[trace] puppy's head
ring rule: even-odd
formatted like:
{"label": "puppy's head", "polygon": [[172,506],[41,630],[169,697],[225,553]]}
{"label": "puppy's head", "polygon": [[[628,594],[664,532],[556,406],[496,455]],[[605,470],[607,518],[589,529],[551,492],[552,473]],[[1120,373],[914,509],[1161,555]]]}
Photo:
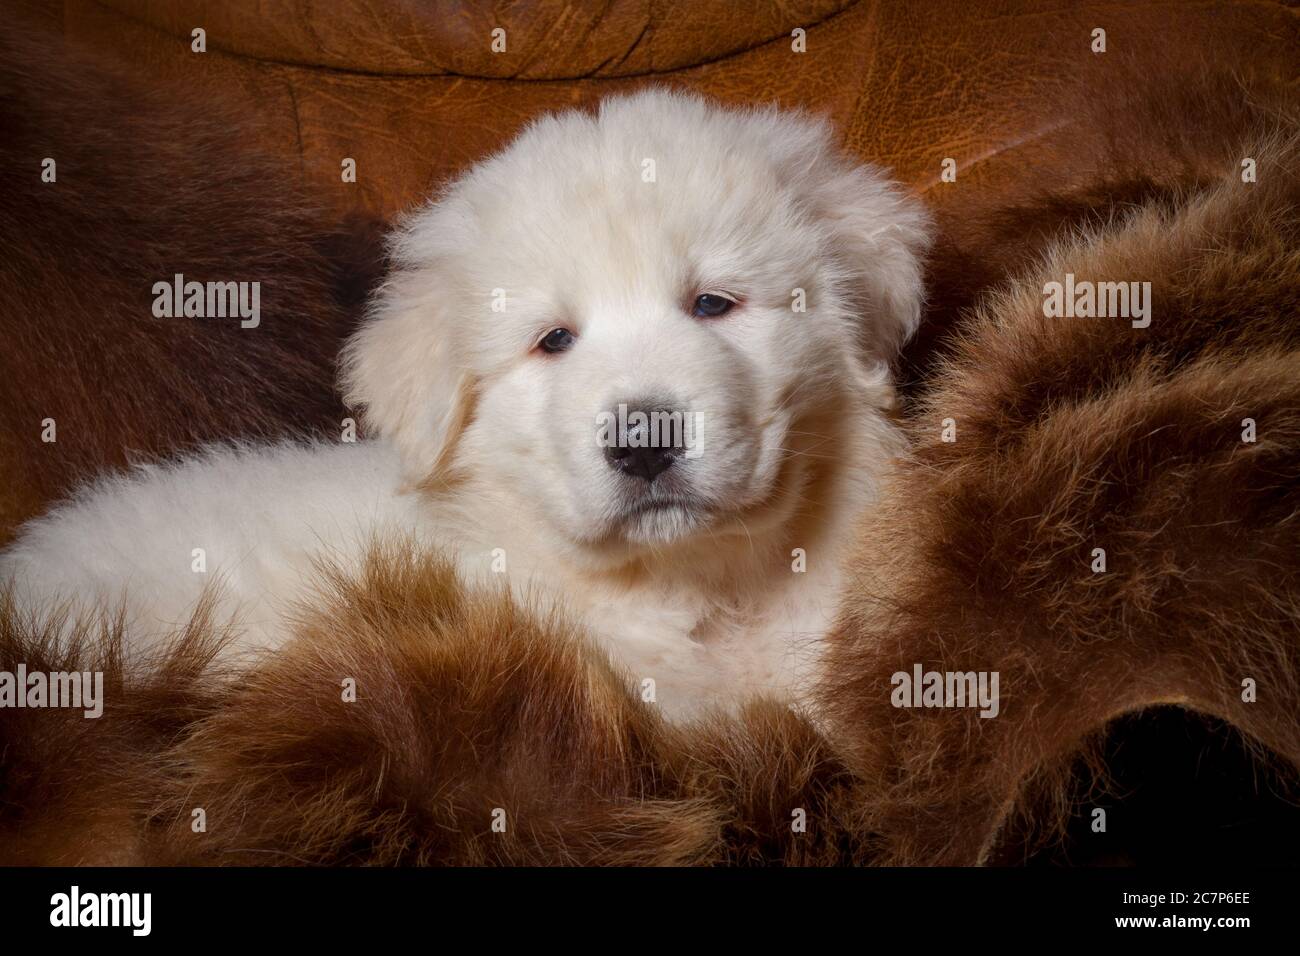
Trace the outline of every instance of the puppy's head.
{"label": "puppy's head", "polygon": [[394,272],[343,357],[348,401],[364,406],[369,428],[397,444],[413,479],[465,477],[587,556],[614,559],[695,539],[754,533],[794,508],[810,462],[832,462],[843,451],[820,422],[863,414],[854,401],[885,381],[885,365],[918,323],[921,295],[919,255],[928,241],[924,213],[874,169],[851,163],[836,152],[826,124],[775,110],[727,110],[691,96],[655,91],[605,101],[595,116],[574,111],[536,121],[503,152],[479,164],[402,224],[393,241]]}

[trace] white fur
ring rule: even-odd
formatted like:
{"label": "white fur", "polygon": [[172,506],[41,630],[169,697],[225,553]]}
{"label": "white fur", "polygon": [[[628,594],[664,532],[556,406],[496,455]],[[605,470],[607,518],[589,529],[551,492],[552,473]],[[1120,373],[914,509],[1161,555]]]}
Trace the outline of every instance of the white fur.
{"label": "white fur", "polygon": [[[28,527],[0,560],[0,575],[15,576],[21,600],[36,605],[70,594],[85,602],[126,599],[140,648],[185,620],[203,586],[216,576],[224,586],[219,611],[237,617],[245,632],[235,651],[273,649],[288,636],[292,602],[308,597],[313,555],[355,566],[372,537],[399,530],[451,551],[466,578],[492,581],[494,553],[517,592],[555,597],[585,622],[638,683],[654,680],[656,703],[675,716],[755,690],[797,695],[834,608],[842,546],[899,439],[885,417],[892,398],[886,364],[918,322],[921,293],[919,254],[928,242],[925,215],[877,171],[842,159],[825,124],[774,110],[732,111],[678,93],[648,92],[604,102],[596,116],[575,112],[540,119],[504,151],[475,167],[400,226],[392,242],[394,270],[343,357],[347,398],[363,408],[372,439],[357,445],[216,449],[179,464],[149,467],[92,486]],[[597,413],[648,396],[669,397],[703,422],[703,452],[648,484],[609,469],[596,439]],[[695,295],[719,290],[740,297],[740,306],[718,319],[690,315]],[[556,325],[577,333],[570,351],[544,356],[533,345]],[[206,551],[207,574],[191,571],[195,547]],[[806,553],[807,573],[794,573],[795,548]],[[792,310],[796,288],[803,290],[807,311]]]}

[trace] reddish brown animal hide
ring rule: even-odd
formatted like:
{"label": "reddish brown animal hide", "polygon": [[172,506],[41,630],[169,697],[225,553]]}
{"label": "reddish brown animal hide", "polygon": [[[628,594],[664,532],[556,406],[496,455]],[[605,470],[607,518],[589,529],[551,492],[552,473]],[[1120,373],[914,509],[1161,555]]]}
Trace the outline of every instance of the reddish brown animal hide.
{"label": "reddish brown animal hide", "polygon": [[[867,523],[844,616],[829,652],[824,696],[834,733],[855,771],[881,788],[863,807],[880,862],[975,863],[984,858],[1026,784],[1079,750],[1089,733],[1121,714],[1166,701],[1222,717],[1300,767],[1300,638],[1300,243],[1297,139],[1280,129],[1243,145],[1212,187],[1180,204],[1149,203],[1094,238],[1059,246],[1025,278],[982,301],[910,424],[915,450]],[[894,708],[889,697],[891,673],[924,669],[1000,672],[1003,701],[1000,717],[983,721],[970,710]],[[1134,328],[1128,318],[1045,318],[1043,288],[1070,273],[1081,280],[1150,280],[1154,311],[1149,329]],[[1256,160],[1258,182],[1242,182],[1240,157]],[[1094,547],[1106,551],[1106,573],[1092,571]],[[1257,684],[1258,702],[1243,701],[1244,680]],[[944,419],[956,426],[956,441],[942,440]],[[1256,422],[1257,440],[1243,441],[1247,418]],[[1039,800],[1061,794],[1050,779]]]}

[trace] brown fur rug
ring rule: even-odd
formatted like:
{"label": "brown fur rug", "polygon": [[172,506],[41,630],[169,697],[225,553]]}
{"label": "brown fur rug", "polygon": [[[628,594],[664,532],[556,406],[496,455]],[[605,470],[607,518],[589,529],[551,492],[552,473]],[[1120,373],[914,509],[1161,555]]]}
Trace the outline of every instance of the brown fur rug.
{"label": "brown fur rug", "polygon": [[[1028,277],[983,300],[911,422],[914,457],[898,474],[853,566],[859,575],[831,653],[823,698],[849,766],[883,790],[865,809],[881,840],[875,858],[897,862],[968,862],[981,859],[1016,803],[1058,797],[1060,760],[1079,753],[1089,733],[1121,714],[1166,701],[1225,718],[1253,740],[1300,767],[1300,392],[1300,191],[1297,140],[1274,137],[1240,153],[1257,159],[1260,181],[1244,184],[1232,163],[1219,183],[1179,204],[1150,203],[1094,239],[1057,247]],[[996,720],[979,720],[970,711],[894,709],[879,688],[907,659],[937,670],[999,670],[1004,707]],[[1070,272],[1080,280],[1149,279],[1155,304],[1150,329],[1133,329],[1127,319],[1044,319],[1042,287]],[[958,441],[941,442],[942,421],[955,420]],[[1107,571],[1093,573],[1092,550],[1106,551]],[[1242,700],[1246,679],[1256,682],[1257,701]],[[1246,418],[1255,421],[1256,440],[1242,440]]]}
{"label": "brown fur rug", "polygon": [[[537,620],[498,595],[464,593],[437,560],[394,545],[376,554],[362,580],[330,579],[292,646],[237,682],[198,677],[221,634],[200,615],[144,682],[123,686],[113,633],[84,633],[77,647],[54,651],[43,627],[0,608],[0,669],[104,669],[109,676],[105,716],[93,721],[69,711],[0,709],[0,856],[4,862],[208,864],[980,864],[1010,846],[1052,838],[1075,802],[1072,776],[1116,717],[1166,702],[1227,719],[1292,783],[1300,772],[1300,218],[1300,147],[1281,118],[1239,143],[1257,163],[1258,182],[1242,183],[1236,155],[1183,196],[1156,196],[1063,244],[979,301],[909,419],[914,449],[865,523],[855,574],[813,712],[802,714],[756,699],[739,715],[668,726],[563,621]],[[965,709],[902,709],[891,706],[891,674],[923,669],[1000,673],[1001,715],[988,721]],[[1078,279],[1152,282],[1152,325],[1136,330],[1126,318],[1043,318],[1043,286],[1072,272]],[[1106,572],[1093,572],[1093,548],[1106,549]],[[1256,422],[1256,441],[1242,441],[1245,418]],[[943,419],[953,419],[956,441],[942,441]],[[1244,679],[1258,687],[1255,702],[1243,701]],[[343,700],[346,679],[356,680],[356,701]]]}

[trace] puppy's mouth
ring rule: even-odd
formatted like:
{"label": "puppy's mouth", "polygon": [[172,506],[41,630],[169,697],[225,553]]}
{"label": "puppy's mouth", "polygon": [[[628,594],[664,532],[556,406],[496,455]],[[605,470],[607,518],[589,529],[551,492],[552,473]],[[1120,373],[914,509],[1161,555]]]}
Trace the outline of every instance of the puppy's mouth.
{"label": "puppy's mouth", "polygon": [[796,455],[790,455],[780,462],[775,475],[763,488],[761,493],[745,501],[723,503],[692,494],[668,490],[629,501],[620,508],[614,523],[627,542],[644,545],[664,545],[707,534],[714,539],[738,533],[746,537],[787,520],[793,508],[798,505],[806,471],[803,460]]}
{"label": "puppy's mouth", "polygon": [[699,527],[707,510],[699,501],[680,496],[649,498],[632,502],[622,509],[616,520],[625,538],[637,543],[666,543],[688,535]]}
{"label": "puppy's mouth", "polygon": [[633,503],[624,509],[620,516],[621,520],[628,521],[644,515],[678,510],[683,511],[692,511],[698,508],[699,504],[683,497],[676,496],[669,498],[645,500]]}

